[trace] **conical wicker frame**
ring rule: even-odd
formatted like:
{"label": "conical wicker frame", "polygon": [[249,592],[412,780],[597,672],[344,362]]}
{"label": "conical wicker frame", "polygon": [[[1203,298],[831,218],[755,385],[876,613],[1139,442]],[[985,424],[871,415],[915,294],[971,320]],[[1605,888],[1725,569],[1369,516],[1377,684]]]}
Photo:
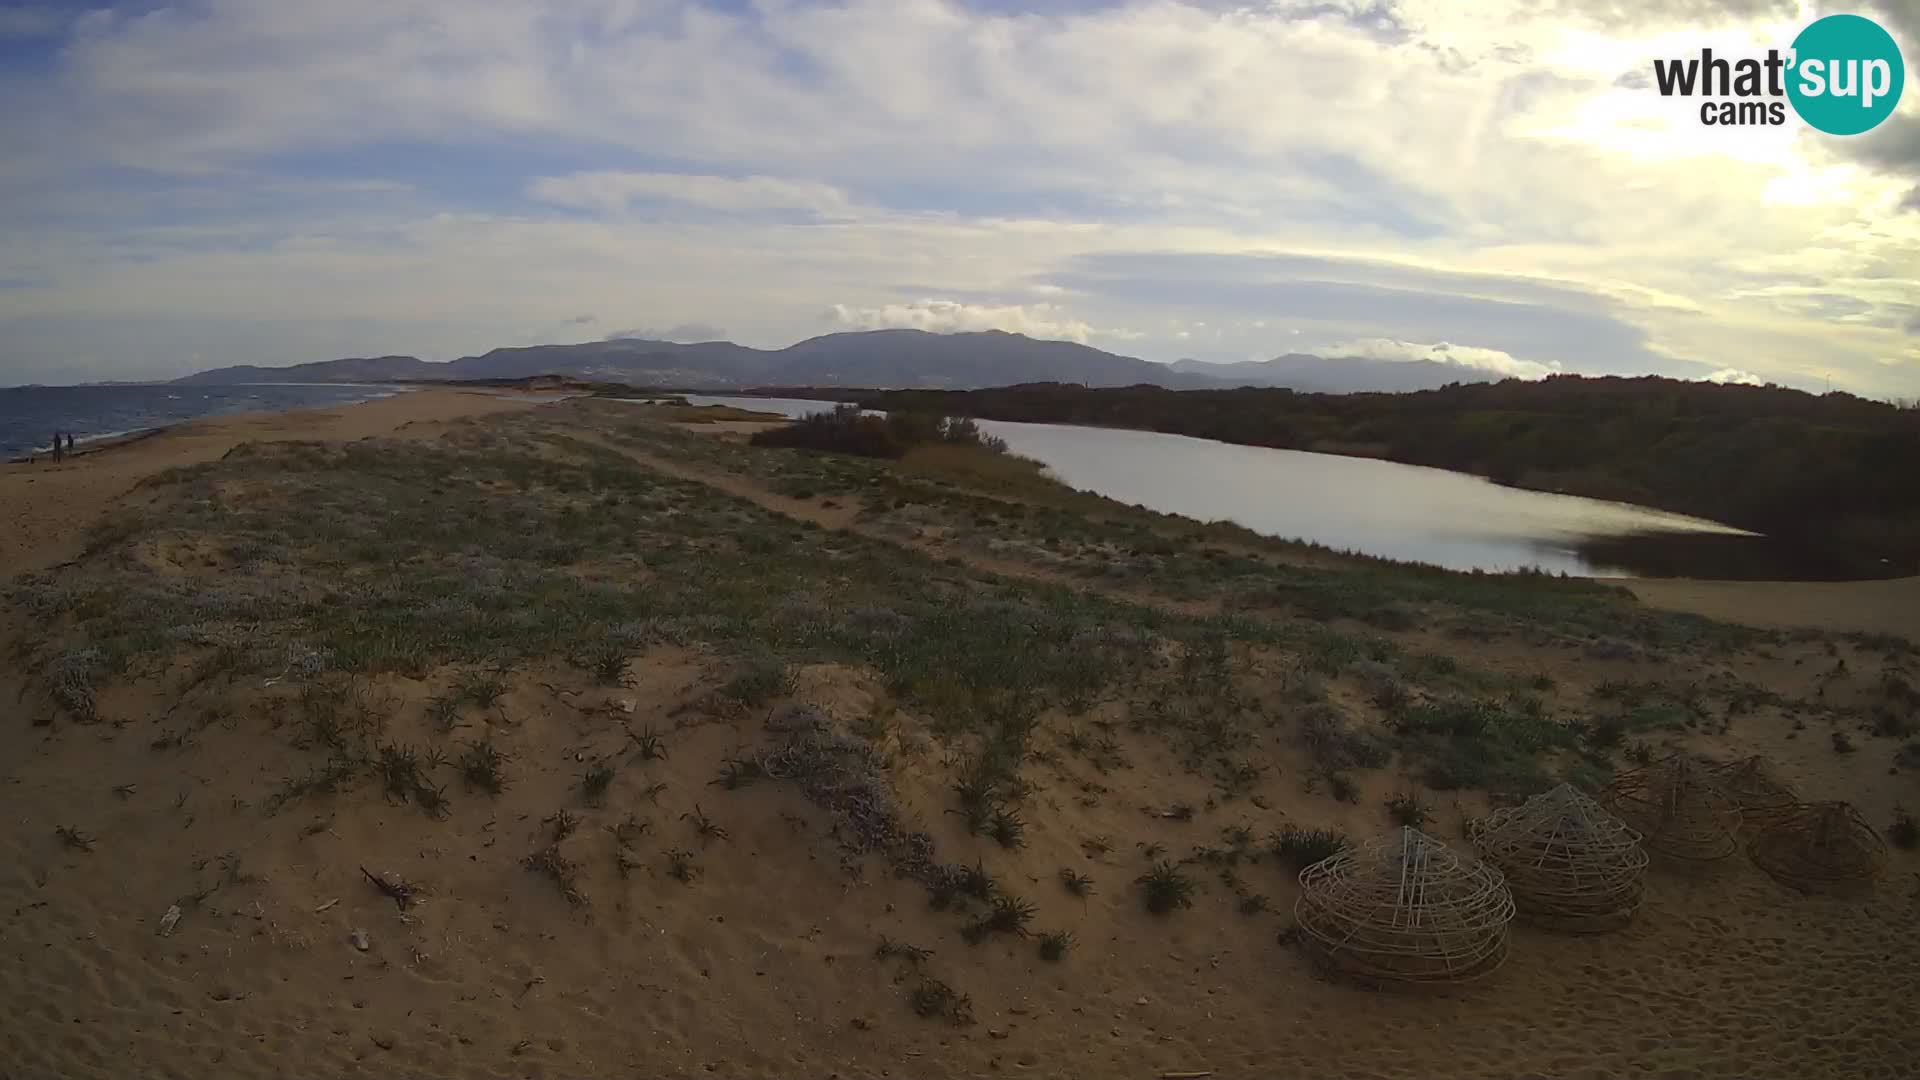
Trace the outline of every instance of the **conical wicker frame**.
{"label": "conical wicker frame", "polygon": [[1300,875],[1302,893],[1294,908],[1302,944],[1327,966],[1369,981],[1409,984],[1438,984],[1469,981],[1495,970],[1506,958],[1508,928],[1515,914],[1513,898],[1498,870],[1470,857],[1465,857],[1417,829],[1403,828],[1304,868]]}
{"label": "conical wicker frame", "polygon": [[1482,856],[1502,871],[1522,916],[1548,927],[1577,931],[1603,931],[1625,924],[1640,905],[1648,860],[1638,833],[1573,787],[1564,783],[1517,806],[1497,811],[1472,829],[1472,841]]}
{"label": "conical wicker frame", "polygon": [[1772,814],[1747,845],[1754,863],[1781,883],[1806,891],[1835,891],[1868,886],[1883,873],[1886,855],[1885,843],[1851,804],[1844,802],[1824,802],[1798,805]]}
{"label": "conical wicker frame", "polygon": [[[1707,771],[1712,780],[1733,802],[1742,813],[1743,820],[1754,816],[1752,812],[1797,805],[1800,800],[1793,788],[1773,775],[1771,768],[1764,758],[1756,755],[1733,762],[1709,766]],[[1760,823],[1755,819],[1744,822],[1750,826]]]}
{"label": "conical wicker frame", "polygon": [[1681,859],[1707,861],[1725,858],[1738,850],[1737,834],[1741,814],[1733,801],[1714,782],[1705,767],[1678,753],[1650,766],[1619,775],[1602,796],[1600,803],[1642,834],[1642,843],[1649,849]]}

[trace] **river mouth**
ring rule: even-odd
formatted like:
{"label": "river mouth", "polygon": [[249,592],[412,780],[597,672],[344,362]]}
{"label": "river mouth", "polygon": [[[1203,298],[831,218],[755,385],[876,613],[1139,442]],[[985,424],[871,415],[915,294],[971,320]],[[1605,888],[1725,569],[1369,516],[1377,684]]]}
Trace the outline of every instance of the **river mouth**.
{"label": "river mouth", "polygon": [[[1152,431],[982,420],[981,429],[1006,440],[1013,452],[1040,461],[1061,483],[1119,501],[1202,521],[1228,521],[1265,535],[1363,555],[1466,572],[1535,572],[1599,578],[1660,577],[1715,579],[1837,581],[1901,576],[1902,569],[1794,546],[1723,524],[1641,506],[1503,486],[1470,474],[1374,459],[1240,445]],[[690,404],[731,406],[796,417],[833,408],[833,401],[687,394]]]}

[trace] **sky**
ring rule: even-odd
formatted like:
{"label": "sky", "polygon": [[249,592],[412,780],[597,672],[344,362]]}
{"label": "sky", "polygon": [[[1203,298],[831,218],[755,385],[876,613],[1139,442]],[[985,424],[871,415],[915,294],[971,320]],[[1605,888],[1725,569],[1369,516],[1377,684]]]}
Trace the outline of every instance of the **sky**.
{"label": "sky", "polygon": [[117,4],[0,1],[0,384],[173,377],[206,367],[397,353],[444,360],[502,346],[638,335],[779,347],[820,333],[886,327],[1013,330],[1156,360],[1254,361],[1292,352],[1399,359],[1441,356],[1503,373],[1659,374],[1920,397],[1920,90],[1873,133],[1842,139],[1803,126],[1702,128],[1696,101],[1661,97],[1649,84],[1654,58],[1763,53],[1835,9],[1873,16],[1901,42],[1911,83],[1920,54],[1920,0],[1410,0],[843,0],[182,0]]}

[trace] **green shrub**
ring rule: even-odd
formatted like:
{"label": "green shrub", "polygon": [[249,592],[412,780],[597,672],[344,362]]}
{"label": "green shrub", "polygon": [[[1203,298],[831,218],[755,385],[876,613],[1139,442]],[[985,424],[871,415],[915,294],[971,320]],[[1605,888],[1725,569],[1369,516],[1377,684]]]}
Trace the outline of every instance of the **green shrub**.
{"label": "green shrub", "polygon": [[864,414],[858,406],[842,404],[828,412],[810,413],[783,427],[755,433],[750,440],[753,445],[837,452],[876,458],[898,459],[915,446],[931,444],[948,444],[980,447],[994,453],[1005,453],[1005,441],[982,433],[974,419],[963,417],[948,418],[910,410],[895,410],[884,416]]}
{"label": "green shrub", "polygon": [[1164,915],[1177,909],[1191,907],[1195,885],[1176,865],[1163,861],[1135,880],[1141,886],[1145,905],[1149,912]]}
{"label": "green shrub", "polygon": [[1396,825],[1415,828],[1423,827],[1430,819],[1430,811],[1415,795],[1408,793],[1396,793],[1389,798],[1385,804],[1390,817]]}
{"label": "green shrub", "polygon": [[1277,859],[1296,870],[1333,856],[1351,844],[1344,834],[1328,829],[1308,829],[1288,824],[1270,836],[1268,846]]}

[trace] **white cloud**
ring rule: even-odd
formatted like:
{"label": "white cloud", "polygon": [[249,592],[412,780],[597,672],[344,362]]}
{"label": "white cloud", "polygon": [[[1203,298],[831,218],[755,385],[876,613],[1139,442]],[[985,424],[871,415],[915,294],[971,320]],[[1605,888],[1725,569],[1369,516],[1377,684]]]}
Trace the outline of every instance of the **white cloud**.
{"label": "white cloud", "polygon": [[1049,304],[992,306],[937,299],[927,299],[862,308],[834,303],[825,316],[836,325],[858,329],[908,328],[936,332],[1000,330],[1041,338],[1086,342],[1095,332],[1090,325]]}
{"label": "white cloud", "polygon": [[1703,381],[1721,384],[1749,385],[1754,386],[1764,385],[1765,380],[1750,372],[1730,367],[1725,367],[1717,370],[1703,377]]}
{"label": "white cloud", "polygon": [[[44,78],[0,71],[0,319],[40,319],[38,329],[0,325],[0,338],[39,341],[53,373],[63,352],[118,356],[127,373],[196,351],[259,360],[260,323],[327,315],[288,340],[309,351],[366,352],[365,326],[396,335],[379,348],[435,354],[486,347],[494,327],[557,323],[587,306],[642,324],[713,321],[766,345],[804,337],[825,303],[921,293],[1040,332],[1110,338],[1092,326],[1164,326],[1192,301],[1033,285],[1077,259],[1111,251],[1205,256],[1294,255],[1445,270],[1470,298],[1473,276],[1552,283],[1565,294],[1611,298],[1652,353],[1686,363],[1911,395],[1919,384],[1904,323],[1920,286],[1920,213],[1900,210],[1912,179],[1795,129],[1710,132],[1655,93],[1615,83],[1703,40],[1773,41],[1808,5],[1740,0],[1582,4],[1556,0],[1235,3],[1132,0],[1003,14],[949,0],[846,0],[837,4],[595,0],[548,6],[520,0],[175,0],[146,11],[84,15]],[[294,159],[363,171],[353,202],[258,198],[258,174]],[[1377,323],[1285,316],[1286,335],[1418,343],[1465,336],[1386,307]],[[1207,330],[1269,316],[1257,294],[1222,290]],[[177,338],[123,333],[132,321],[181,317],[199,327]],[[1208,345],[1243,356],[1276,343],[1241,329]],[[1142,338],[1141,354],[1167,359],[1184,353],[1169,329]],[[1494,354],[1562,354],[1474,331]],[[1574,339],[1587,324],[1554,324],[1543,309],[1529,329]],[[89,186],[95,176],[140,177],[151,192]],[[1859,301],[1843,318],[1796,288]],[[1070,297],[1074,315],[1017,301]],[[407,170],[448,150],[459,168]],[[894,317],[965,321],[928,310]],[[170,213],[191,188],[192,214]],[[246,177],[248,199],[224,199]]]}
{"label": "white cloud", "polygon": [[633,328],[617,330],[606,335],[607,340],[636,339],[688,343],[694,343],[721,340],[726,337],[726,332],[718,327],[699,323],[684,323],[662,329],[648,328]]}
{"label": "white cloud", "polygon": [[1411,361],[1432,361],[1451,364],[1523,379],[1539,379],[1563,371],[1559,362],[1540,363],[1518,359],[1499,349],[1457,345],[1446,342],[1423,344],[1392,339],[1377,338],[1351,341],[1318,348],[1314,351],[1330,357],[1353,357],[1404,362]]}
{"label": "white cloud", "polygon": [[731,177],[643,172],[591,171],[536,179],[528,187],[529,196],[541,202],[569,208],[614,213],[624,212],[638,202],[663,202],[684,204],[714,210],[743,212],[792,209],[804,210],[827,216],[843,216],[851,209],[845,194],[831,185],[761,176]]}

